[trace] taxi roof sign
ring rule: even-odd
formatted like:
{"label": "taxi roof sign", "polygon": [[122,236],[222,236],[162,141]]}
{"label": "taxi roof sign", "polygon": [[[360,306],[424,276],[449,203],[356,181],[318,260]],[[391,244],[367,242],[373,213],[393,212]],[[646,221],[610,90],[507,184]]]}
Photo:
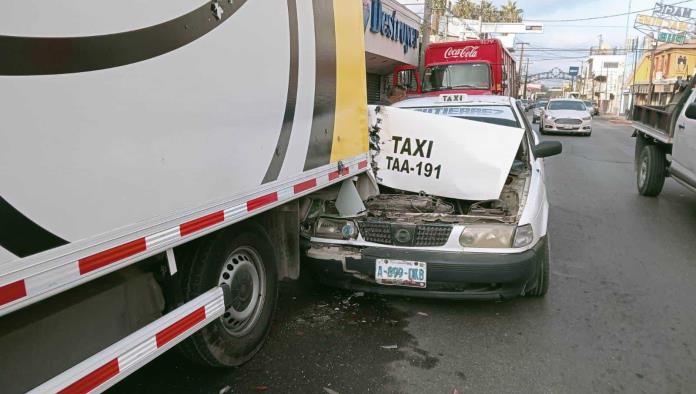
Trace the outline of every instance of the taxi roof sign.
{"label": "taxi roof sign", "polygon": [[457,94],[445,94],[439,95],[440,101],[443,102],[452,103],[459,102],[463,102],[468,100],[468,95],[466,94],[459,93]]}

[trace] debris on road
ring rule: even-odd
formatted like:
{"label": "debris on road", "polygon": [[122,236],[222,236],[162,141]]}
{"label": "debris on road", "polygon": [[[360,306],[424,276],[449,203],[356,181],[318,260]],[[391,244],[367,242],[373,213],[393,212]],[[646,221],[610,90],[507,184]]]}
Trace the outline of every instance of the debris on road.
{"label": "debris on road", "polygon": [[382,346],[381,347],[381,348],[386,349],[396,349],[399,347],[396,345],[384,345]]}
{"label": "debris on road", "polygon": [[423,312],[419,312],[421,311],[417,312],[417,314],[423,316],[427,316],[425,317],[429,316],[427,313]]}
{"label": "debris on road", "polygon": [[339,394],[338,392],[329,388],[325,387],[323,387],[323,390],[328,394]]}
{"label": "debris on road", "polygon": [[226,386],[219,390],[219,394],[226,394],[226,393],[230,392],[231,388],[228,384],[227,386]]}

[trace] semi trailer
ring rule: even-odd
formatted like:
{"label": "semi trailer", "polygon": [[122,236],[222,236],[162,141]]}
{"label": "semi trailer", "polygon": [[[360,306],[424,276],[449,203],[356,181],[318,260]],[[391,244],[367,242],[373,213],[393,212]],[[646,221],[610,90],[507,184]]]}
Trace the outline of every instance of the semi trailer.
{"label": "semi trailer", "polygon": [[250,359],[262,346],[273,317],[279,281],[299,276],[299,223],[308,208],[299,199],[368,170],[368,142],[362,6],[358,2],[339,0],[245,0],[225,1],[181,0],[154,4],[137,0],[49,2],[26,0],[0,4],[0,317],[0,386],[3,392],[101,392],[172,347],[196,363],[221,367],[236,366]]}

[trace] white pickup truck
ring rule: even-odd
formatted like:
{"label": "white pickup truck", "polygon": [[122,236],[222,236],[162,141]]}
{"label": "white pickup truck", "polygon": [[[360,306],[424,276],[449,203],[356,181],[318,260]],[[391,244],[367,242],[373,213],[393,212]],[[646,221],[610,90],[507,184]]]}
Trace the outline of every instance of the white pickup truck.
{"label": "white pickup truck", "polygon": [[635,105],[632,117],[636,140],[635,157],[635,163],[637,175],[637,186],[640,194],[646,196],[657,196],[662,190],[664,183],[665,177],[670,176],[678,182],[691,190],[696,192],[696,91],[694,87],[695,80],[693,79],[688,83],[683,84],[673,98],[670,104],[661,107]]}

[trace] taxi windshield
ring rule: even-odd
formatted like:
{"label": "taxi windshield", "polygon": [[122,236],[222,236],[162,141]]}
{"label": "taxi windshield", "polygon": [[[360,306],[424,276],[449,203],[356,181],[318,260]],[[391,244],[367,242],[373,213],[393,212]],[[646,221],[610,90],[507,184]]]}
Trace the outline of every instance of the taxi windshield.
{"label": "taxi windshield", "polygon": [[485,63],[466,63],[464,64],[452,64],[432,66],[425,69],[423,84],[423,91],[431,91],[457,89],[470,89],[483,90],[490,89],[490,67]]}

